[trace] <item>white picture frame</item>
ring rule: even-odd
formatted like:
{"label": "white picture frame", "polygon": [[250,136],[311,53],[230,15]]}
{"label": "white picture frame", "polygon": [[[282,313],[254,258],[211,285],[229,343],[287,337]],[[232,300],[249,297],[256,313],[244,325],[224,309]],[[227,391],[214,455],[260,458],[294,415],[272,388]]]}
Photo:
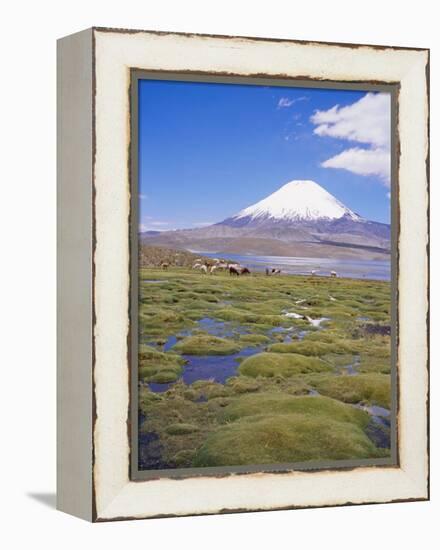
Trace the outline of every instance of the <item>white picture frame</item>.
{"label": "white picture frame", "polygon": [[[429,499],[428,407],[429,399],[428,310],[429,108],[429,50],[421,49],[186,34],[94,28],[61,39],[58,44],[58,468],[58,509],[91,521],[144,518],[419,500]],[[397,358],[398,410],[398,465],[308,471],[258,472],[140,480],[130,478],[130,76],[132,69],[177,73],[313,80],[329,82],[392,83],[398,87],[397,139],[398,143],[398,229],[397,257],[398,337]]]}

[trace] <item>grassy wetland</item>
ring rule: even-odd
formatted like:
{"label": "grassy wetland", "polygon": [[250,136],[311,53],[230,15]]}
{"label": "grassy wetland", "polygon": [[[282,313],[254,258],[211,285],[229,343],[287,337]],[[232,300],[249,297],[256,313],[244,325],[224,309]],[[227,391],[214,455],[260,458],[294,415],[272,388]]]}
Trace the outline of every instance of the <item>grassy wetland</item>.
{"label": "grassy wetland", "polygon": [[208,276],[187,267],[171,267],[167,270],[142,267],[139,274],[139,469],[153,469],[285,463],[377,458],[390,455],[390,414],[391,404],[390,365],[390,286],[389,282],[294,275],[268,276],[253,273],[248,276],[232,277],[224,272]]}

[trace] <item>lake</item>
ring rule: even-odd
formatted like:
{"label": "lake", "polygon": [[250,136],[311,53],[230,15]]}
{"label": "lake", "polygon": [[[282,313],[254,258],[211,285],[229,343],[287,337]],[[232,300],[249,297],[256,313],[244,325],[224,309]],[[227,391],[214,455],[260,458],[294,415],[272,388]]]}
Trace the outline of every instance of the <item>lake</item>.
{"label": "lake", "polygon": [[[246,255],[228,254],[224,256],[230,260],[246,266],[252,271],[263,271],[268,267],[279,268],[285,273],[289,274],[308,275],[312,270],[316,270],[316,275],[329,276],[331,271],[336,271],[339,277],[343,277],[361,279],[369,279],[389,281],[391,277],[391,262],[380,260],[349,260],[322,258],[288,257],[280,256],[262,256]],[[199,252],[199,254],[212,258],[220,257],[218,253],[211,253]]]}

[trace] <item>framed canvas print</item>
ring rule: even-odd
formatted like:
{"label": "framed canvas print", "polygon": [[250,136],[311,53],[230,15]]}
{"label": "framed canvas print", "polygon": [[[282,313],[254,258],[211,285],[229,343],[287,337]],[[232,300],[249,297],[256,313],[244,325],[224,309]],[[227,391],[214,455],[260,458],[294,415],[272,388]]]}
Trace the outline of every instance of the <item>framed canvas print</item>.
{"label": "framed canvas print", "polygon": [[93,28],[58,41],[58,508],[93,521],[420,500],[429,499],[428,411],[429,388],[428,351],[428,85],[429,51],[417,49]]}

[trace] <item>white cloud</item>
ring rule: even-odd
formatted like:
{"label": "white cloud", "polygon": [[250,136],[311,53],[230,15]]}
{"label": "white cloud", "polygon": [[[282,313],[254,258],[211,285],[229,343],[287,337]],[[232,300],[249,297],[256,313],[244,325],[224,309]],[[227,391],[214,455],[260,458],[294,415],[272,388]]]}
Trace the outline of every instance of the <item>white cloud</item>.
{"label": "white cloud", "polygon": [[336,105],[325,111],[316,111],[309,120],[315,125],[314,134],[321,136],[326,136],[360,143],[368,146],[363,148],[357,147],[348,149],[322,163],[323,167],[344,169],[354,173],[367,176],[374,175],[379,176],[388,186],[390,177],[390,143],[391,129],[390,122],[391,110],[390,95],[382,93],[368,93],[359,100],[351,105],[343,107]]}
{"label": "white cloud", "polygon": [[149,225],[144,223],[140,223],[138,228],[139,232],[144,232],[152,229]]}
{"label": "white cloud", "polygon": [[352,148],[346,150],[339,154],[323,162],[321,165],[326,168],[335,168],[344,169],[360,175],[369,176],[378,176],[388,182],[390,177],[390,155],[388,150],[378,148],[374,149]]}
{"label": "white cloud", "polygon": [[139,231],[142,232],[152,230],[160,230],[160,228],[164,228],[161,230],[169,230],[170,228],[171,223],[167,221],[164,221],[154,220],[150,217],[146,216],[145,218],[144,216],[144,222],[139,223]]}
{"label": "white cloud", "polygon": [[198,226],[202,227],[212,225],[216,222],[209,221],[207,222],[196,222],[192,223],[193,226],[200,227]]}
{"label": "white cloud", "polygon": [[282,97],[278,102],[277,108],[287,108],[294,104],[295,101],[286,97]]}
{"label": "white cloud", "polygon": [[140,194],[138,195],[139,199],[144,200],[145,200],[149,197],[145,194]]}
{"label": "white cloud", "polygon": [[277,106],[278,109],[283,108],[287,108],[291,107],[294,103],[301,101],[308,100],[308,96],[301,96],[297,98],[293,98],[283,97],[279,99]]}
{"label": "white cloud", "polygon": [[390,95],[383,93],[368,93],[352,105],[341,108],[337,105],[326,111],[316,111],[311,118],[311,122],[317,125],[313,133],[322,136],[328,136],[345,139],[380,147],[389,147],[390,137]]}

